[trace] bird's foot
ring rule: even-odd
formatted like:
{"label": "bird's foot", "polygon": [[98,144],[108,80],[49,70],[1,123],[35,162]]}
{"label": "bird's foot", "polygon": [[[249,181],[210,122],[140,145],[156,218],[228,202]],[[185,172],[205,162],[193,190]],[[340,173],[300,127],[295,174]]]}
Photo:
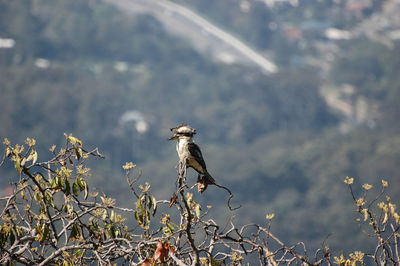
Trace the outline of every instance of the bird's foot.
{"label": "bird's foot", "polygon": [[198,174],[197,182],[198,190],[201,193],[203,193],[207,188],[209,184],[213,184],[215,183],[204,175],[202,175]]}

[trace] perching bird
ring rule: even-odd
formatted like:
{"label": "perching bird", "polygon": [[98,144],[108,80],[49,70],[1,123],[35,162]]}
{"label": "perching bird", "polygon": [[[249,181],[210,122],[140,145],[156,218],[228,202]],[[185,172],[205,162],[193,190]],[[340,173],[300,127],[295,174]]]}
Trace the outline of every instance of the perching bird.
{"label": "perching bird", "polygon": [[[215,184],[215,180],[208,172],[202,154],[198,145],[193,142],[193,137],[196,133],[195,129],[187,125],[180,125],[171,129],[174,135],[168,139],[171,140],[177,140],[176,149],[181,163],[185,163],[187,167],[191,167],[197,171],[200,175],[204,175],[204,178],[199,176],[198,182],[199,186],[199,190],[201,192],[205,190],[208,184]],[[201,184],[204,188],[200,186]]]}

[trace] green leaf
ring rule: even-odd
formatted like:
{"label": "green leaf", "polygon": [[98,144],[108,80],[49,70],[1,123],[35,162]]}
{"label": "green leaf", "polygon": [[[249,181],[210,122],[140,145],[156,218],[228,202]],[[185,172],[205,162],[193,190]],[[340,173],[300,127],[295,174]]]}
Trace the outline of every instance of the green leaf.
{"label": "green leaf", "polygon": [[80,232],[79,227],[77,224],[73,224],[72,228],[71,229],[70,239],[73,241],[74,241],[80,236]]}
{"label": "green leaf", "polygon": [[84,195],[84,199],[86,200],[88,196],[89,192],[88,194],[89,188],[88,186],[85,181]]}
{"label": "green leaf", "polygon": [[149,194],[146,198],[146,200],[148,203],[148,209],[151,209],[153,207],[153,203],[151,199],[151,197]]}
{"label": "green leaf", "polygon": [[83,179],[78,177],[76,180],[76,181],[79,186],[82,191],[84,187],[84,180]]}
{"label": "green leaf", "polygon": [[108,223],[106,223],[105,226],[105,228],[107,232],[110,237],[111,238],[115,238],[115,227],[112,225]]}
{"label": "green leaf", "polygon": [[200,218],[200,213],[201,209],[199,204],[198,204],[194,207],[195,213],[197,218]]}
{"label": "green leaf", "polygon": [[163,227],[163,233],[164,233],[166,237],[168,237],[175,232],[175,230],[172,224],[168,223],[169,224],[165,224],[167,225]]}
{"label": "green leaf", "polygon": [[171,231],[172,232],[176,231],[175,230],[172,224],[168,223],[167,225]]}
{"label": "green leaf", "polygon": [[77,249],[76,248],[75,253],[77,257],[81,257],[82,256],[82,252],[81,249]]}
{"label": "green leaf", "polygon": [[73,194],[77,197],[79,196],[80,192],[80,186],[78,184],[77,179],[73,184],[72,190],[73,188]]}
{"label": "green leaf", "polygon": [[23,167],[25,164],[27,160],[26,158],[23,158],[20,162],[21,167]]}
{"label": "green leaf", "polygon": [[56,177],[52,178],[50,183],[53,188],[57,188],[58,181],[59,177],[58,176],[54,176]]}
{"label": "green leaf", "polygon": [[82,149],[79,147],[74,146],[76,157],[78,161],[82,156]]}
{"label": "green leaf", "polygon": [[150,213],[148,209],[146,209],[145,213],[146,223],[149,223],[150,221]]}
{"label": "green leaf", "polygon": [[59,189],[63,189],[64,187],[65,181],[64,183],[64,178],[62,177],[57,176],[57,188]]}
{"label": "green leaf", "polygon": [[115,237],[117,238],[121,236],[122,236],[121,229],[119,226],[117,230],[116,229]]}
{"label": "green leaf", "polygon": [[65,193],[67,196],[71,194],[71,187],[70,183],[68,179],[66,179],[65,182]]}
{"label": "green leaf", "polygon": [[15,168],[19,174],[20,173],[22,172],[22,171],[20,158],[19,157],[17,158],[16,159],[14,163]]}
{"label": "green leaf", "polygon": [[32,155],[33,159],[32,160],[32,164],[33,166],[36,162],[38,158],[38,155],[36,149],[33,149],[32,152],[33,152]]}
{"label": "green leaf", "polygon": [[36,240],[39,240],[42,236],[42,228],[41,228],[39,223],[37,223],[35,227],[37,236],[36,235]]}
{"label": "green leaf", "polygon": [[84,191],[84,196],[85,200],[87,199],[89,190],[86,180],[82,178],[77,178],[77,180],[76,180],[79,186],[80,190],[80,191]]}
{"label": "green leaf", "polygon": [[137,200],[136,205],[136,209],[139,210],[140,213],[142,214],[144,211],[142,203],[142,197],[141,197]]}
{"label": "green leaf", "polygon": [[103,209],[102,220],[105,221],[107,219],[108,215],[107,210],[105,209]]}
{"label": "green leaf", "polygon": [[45,196],[44,200],[45,200],[46,205],[50,205],[54,207],[53,195],[52,195],[50,190],[46,190],[44,194]]}
{"label": "green leaf", "polygon": [[32,166],[36,163],[38,156],[37,152],[35,148],[32,148],[32,149],[29,156],[27,157],[26,161],[31,161],[32,159],[32,163],[31,166]]}
{"label": "green leaf", "polygon": [[10,232],[10,237],[9,235],[10,241],[10,245],[13,245],[14,243],[16,238],[15,231],[12,229]]}
{"label": "green leaf", "polygon": [[157,208],[157,202],[154,196],[150,196],[151,201],[149,202],[152,202],[153,208],[152,216],[154,216],[156,214]]}
{"label": "green leaf", "polygon": [[139,224],[141,227],[143,224],[143,217],[140,215],[139,215],[138,211],[135,211],[135,218],[136,220]]}
{"label": "green leaf", "polygon": [[82,141],[77,138],[72,136],[71,134],[69,137],[68,135],[68,138],[73,145],[80,144],[78,145],[82,146]]}
{"label": "green leaf", "polygon": [[111,210],[110,219],[113,223],[115,220],[115,214],[114,210]]}
{"label": "green leaf", "polygon": [[73,212],[73,208],[72,205],[68,204],[67,203],[64,207],[64,210],[69,214],[71,214]]}
{"label": "green leaf", "polygon": [[61,177],[57,175],[55,177],[51,179],[51,187],[58,190],[58,189],[62,189],[63,187],[63,181],[62,177]]}
{"label": "green leaf", "polygon": [[36,191],[34,195],[34,199],[39,202],[43,199],[42,198],[40,191]]}
{"label": "green leaf", "polygon": [[23,189],[20,194],[22,199],[27,200],[25,196],[25,193]]}
{"label": "green leaf", "polygon": [[49,238],[50,234],[50,230],[48,226],[45,224],[44,223],[42,227],[43,231],[42,240],[40,241],[43,241]]}

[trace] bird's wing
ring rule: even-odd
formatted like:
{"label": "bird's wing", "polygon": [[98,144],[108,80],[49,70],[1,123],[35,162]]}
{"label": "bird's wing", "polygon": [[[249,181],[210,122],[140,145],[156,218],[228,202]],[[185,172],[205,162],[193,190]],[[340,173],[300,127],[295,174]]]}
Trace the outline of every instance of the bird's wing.
{"label": "bird's wing", "polygon": [[201,166],[205,171],[206,169],[206,165],[205,163],[200,149],[199,146],[194,143],[189,143],[188,145],[188,149],[190,153],[194,158]]}

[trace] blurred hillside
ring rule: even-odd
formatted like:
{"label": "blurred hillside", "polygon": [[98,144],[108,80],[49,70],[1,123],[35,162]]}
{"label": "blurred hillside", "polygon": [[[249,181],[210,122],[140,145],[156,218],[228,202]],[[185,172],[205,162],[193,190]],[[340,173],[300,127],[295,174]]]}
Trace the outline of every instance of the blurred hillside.
{"label": "blurred hillside", "polygon": [[[358,230],[350,197],[343,182],[345,176],[353,176],[361,183],[369,183],[378,188],[382,178],[388,180],[393,197],[400,201],[399,167],[400,163],[399,105],[400,93],[400,46],[398,41],[400,4],[396,1],[241,1],[174,1],[187,6],[273,60],[279,67],[278,73],[267,75],[252,65],[217,61],[191,44],[190,40],[175,34],[158,18],[144,12],[130,12],[102,1],[0,0],[0,138],[8,137],[13,143],[23,143],[26,137],[37,138],[41,151],[47,151],[53,144],[62,145],[63,132],[72,133],[90,146],[97,146],[108,158],[93,166],[93,187],[114,194],[118,203],[130,205],[121,166],[127,161],[134,161],[143,171],[143,182],[148,180],[158,198],[170,198],[176,177],[174,166],[177,160],[174,143],[168,142],[169,128],[181,123],[188,123],[197,129],[196,141],[201,145],[209,170],[218,182],[232,189],[235,204],[243,204],[236,217],[242,222],[264,222],[265,213],[276,213],[272,230],[291,244],[302,240],[315,249],[329,235],[327,242],[331,247],[349,250],[368,249],[368,240]],[[202,204],[213,205],[215,213],[223,217],[218,211],[220,205],[225,203],[227,196],[212,186],[204,194],[194,196]],[[8,174],[7,169],[1,169],[0,187],[6,187],[15,177]]]}

